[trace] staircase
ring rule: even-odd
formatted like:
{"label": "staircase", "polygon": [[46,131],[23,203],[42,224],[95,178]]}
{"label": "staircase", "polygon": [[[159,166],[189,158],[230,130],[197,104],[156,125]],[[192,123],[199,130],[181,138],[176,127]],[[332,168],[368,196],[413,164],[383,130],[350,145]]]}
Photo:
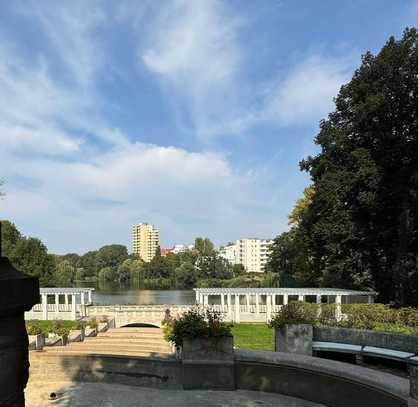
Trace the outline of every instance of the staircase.
{"label": "staircase", "polygon": [[97,337],[85,338],[83,342],[73,342],[64,347],[47,347],[43,349],[48,353],[73,354],[127,355],[125,356],[162,357],[168,357],[172,356],[172,346],[164,339],[162,330],[159,328],[114,328],[98,334]]}

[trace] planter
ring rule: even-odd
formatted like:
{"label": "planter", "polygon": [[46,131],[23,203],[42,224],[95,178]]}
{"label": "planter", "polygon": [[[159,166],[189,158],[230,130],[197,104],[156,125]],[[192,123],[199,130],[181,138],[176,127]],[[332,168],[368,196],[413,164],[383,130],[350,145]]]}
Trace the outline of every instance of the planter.
{"label": "planter", "polygon": [[35,335],[29,335],[29,349],[32,350],[42,350],[45,345],[45,337],[43,333]]}
{"label": "planter", "polygon": [[312,325],[304,324],[286,324],[285,326],[275,331],[275,351],[278,352],[293,353],[312,356],[312,351],[313,329]]}
{"label": "planter", "polygon": [[222,336],[220,337],[215,337],[188,339],[184,339],[181,351],[181,355],[183,367],[183,385],[184,389],[201,389],[224,390],[235,390],[234,365],[233,336]]}

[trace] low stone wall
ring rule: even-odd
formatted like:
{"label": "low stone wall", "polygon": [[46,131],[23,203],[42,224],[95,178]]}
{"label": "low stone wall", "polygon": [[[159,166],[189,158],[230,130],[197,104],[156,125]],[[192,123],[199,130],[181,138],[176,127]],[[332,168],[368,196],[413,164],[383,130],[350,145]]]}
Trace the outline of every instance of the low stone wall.
{"label": "low stone wall", "polygon": [[376,406],[383,407],[408,407],[409,380],[378,371],[329,360],[294,354],[273,352],[238,350],[235,354],[235,369],[237,388],[251,390],[278,393],[295,397],[335,407],[345,407],[349,406],[364,407]]}
{"label": "low stone wall", "polygon": [[[417,402],[409,398],[410,387],[409,380],[378,371],[334,361],[301,355],[263,351],[235,350],[233,365],[236,388],[240,389],[279,393],[335,407],[344,407],[348,406],[365,407],[375,406],[384,407],[399,407],[416,406]],[[60,381],[100,382],[172,389],[190,389],[190,383],[185,383],[188,379],[184,376],[182,361],[174,359],[161,359],[137,357],[98,355],[68,355],[50,354],[43,352],[30,352],[30,381],[34,383],[51,380]],[[199,368],[210,370],[211,360]],[[229,369],[230,365],[226,362],[225,367]]]}
{"label": "low stone wall", "polygon": [[182,389],[182,369],[181,362],[174,359],[161,359],[138,357],[99,355],[70,355],[50,354],[43,352],[30,352],[30,382],[44,382],[53,379],[57,381],[96,382],[115,383],[129,385],[173,389]]}
{"label": "low stone wall", "polygon": [[418,353],[418,336],[390,333],[379,332],[368,330],[325,327],[314,327],[313,332],[313,340],[323,342],[333,342],[357,345],[370,346],[391,349],[405,352]]}

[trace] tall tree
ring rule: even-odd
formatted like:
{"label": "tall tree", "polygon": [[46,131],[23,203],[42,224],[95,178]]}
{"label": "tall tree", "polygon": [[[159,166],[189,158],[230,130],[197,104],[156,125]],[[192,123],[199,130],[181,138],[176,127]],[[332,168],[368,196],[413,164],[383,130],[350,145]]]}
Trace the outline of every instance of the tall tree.
{"label": "tall tree", "polygon": [[315,141],[322,148],[319,154],[302,161],[301,168],[310,173],[315,189],[311,204],[302,219],[301,228],[308,237],[309,248],[314,254],[316,272],[321,273],[321,284],[349,287],[374,287],[380,293],[380,300],[418,305],[418,118],[418,35],[416,29],[406,29],[401,40],[397,41],[392,37],[376,56],[368,53],[363,56],[362,63],[350,82],[342,87],[336,99],[336,110],[320,123],[320,131]]}

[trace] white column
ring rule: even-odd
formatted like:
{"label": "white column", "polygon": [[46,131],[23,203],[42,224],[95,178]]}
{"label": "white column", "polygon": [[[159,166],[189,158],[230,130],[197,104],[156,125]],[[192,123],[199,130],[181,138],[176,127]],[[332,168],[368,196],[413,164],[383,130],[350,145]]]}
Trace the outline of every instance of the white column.
{"label": "white column", "polygon": [[92,304],[92,291],[88,291],[88,303],[91,304]]}
{"label": "white column", "polygon": [[224,311],[225,307],[225,303],[224,294],[221,294],[221,310]]}
{"label": "white column", "polygon": [[83,291],[81,294],[81,305],[85,305],[85,294]]}
{"label": "white column", "polygon": [[367,298],[368,302],[368,304],[373,304],[374,302],[374,297],[371,295],[370,294]]}
{"label": "white column", "polygon": [[231,294],[229,293],[228,292],[227,297],[228,315],[230,320],[232,320],[232,315],[233,315],[232,311],[232,307]]}
{"label": "white column", "polygon": [[259,295],[258,292],[255,296],[256,306],[256,314],[258,315],[260,312]]}
{"label": "white column", "polygon": [[55,312],[59,312],[59,295],[57,294],[55,294]]}
{"label": "white column", "polygon": [[44,320],[48,320],[48,309],[47,298],[47,294],[43,294],[41,295],[42,301],[42,319]]}
{"label": "white column", "polygon": [[341,295],[337,295],[335,300],[336,306],[335,312],[335,316],[338,322],[339,321],[341,320]]}
{"label": "white column", "polygon": [[247,311],[249,314],[250,310],[250,295],[248,294],[246,294],[246,303]]}
{"label": "white column", "polygon": [[266,298],[266,315],[267,321],[268,323],[271,319],[271,310],[272,312],[271,303],[272,299],[271,295],[267,295]]}
{"label": "white column", "polygon": [[65,299],[65,310],[67,313],[68,309],[69,302],[68,299],[68,294],[66,294],[64,295]]}
{"label": "white column", "polygon": [[321,299],[321,295],[317,295],[316,298],[316,302],[317,304],[321,304],[322,303]]}
{"label": "white column", "polygon": [[203,293],[200,293],[199,296],[200,300],[199,298],[199,305],[202,305],[203,307],[203,297],[204,299]]}
{"label": "white column", "polygon": [[207,307],[208,305],[208,299],[209,295],[204,295],[204,306]]}
{"label": "white column", "polygon": [[197,289],[195,292],[195,300],[197,304],[199,301],[199,293]]}
{"label": "white column", "polygon": [[275,311],[276,301],[276,294],[273,294],[272,297],[272,308],[273,312]]}
{"label": "white column", "polygon": [[298,295],[298,301],[299,301],[303,302],[304,300],[304,295]]}
{"label": "white column", "polygon": [[76,295],[74,294],[72,294],[72,319],[75,320],[76,320]]}
{"label": "white column", "polygon": [[287,305],[288,303],[288,294],[284,294],[283,297],[283,305]]}
{"label": "white column", "polygon": [[234,321],[238,323],[240,322],[240,297],[239,295],[235,295],[235,316]]}

